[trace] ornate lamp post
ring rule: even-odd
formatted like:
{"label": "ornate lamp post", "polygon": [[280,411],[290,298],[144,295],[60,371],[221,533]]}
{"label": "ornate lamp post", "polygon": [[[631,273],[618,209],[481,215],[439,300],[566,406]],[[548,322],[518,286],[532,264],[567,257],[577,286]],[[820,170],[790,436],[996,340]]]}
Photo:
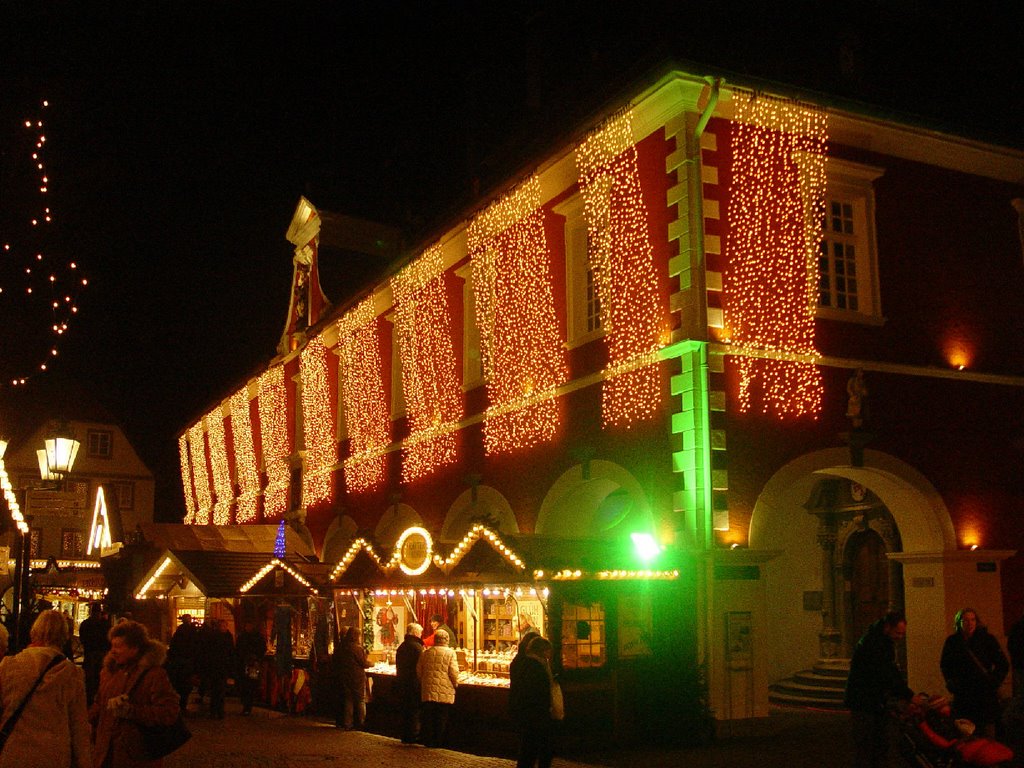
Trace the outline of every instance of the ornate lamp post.
{"label": "ornate lamp post", "polygon": [[[26,614],[30,603],[31,578],[31,529],[20,509],[20,505],[3,463],[3,457],[7,447],[7,440],[0,440],[0,483],[12,518],[18,529],[15,557],[13,614],[15,630],[12,647],[20,650],[24,624],[28,618]],[[66,422],[61,422],[54,435],[44,441],[44,448],[37,450],[41,479],[48,483],[62,483],[72,470],[80,445],[79,441],[75,440]]]}

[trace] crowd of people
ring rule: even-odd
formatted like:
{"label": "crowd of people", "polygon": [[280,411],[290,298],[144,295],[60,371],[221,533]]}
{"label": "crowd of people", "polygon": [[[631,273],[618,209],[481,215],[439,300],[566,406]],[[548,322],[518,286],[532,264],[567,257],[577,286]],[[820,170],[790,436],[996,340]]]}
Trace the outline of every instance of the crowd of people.
{"label": "crowd of people", "polygon": [[1024,618],[1015,624],[1008,639],[1009,659],[998,642],[981,621],[976,610],[966,607],[955,613],[953,632],[944,640],[939,665],[950,697],[913,694],[897,662],[897,643],[906,636],[907,620],[901,612],[891,611],[870,626],[854,648],[844,702],[850,710],[856,768],[877,768],[886,764],[896,708],[922,714],[918,719],[927,733],[933,730],[923,716],[924,712],[946,712],[950,723],[960,728],[963,738],[955,741],[961,749],[971,738],[980,746],[1002,736],[1003,703],[1000,699],[1000,689],[1012,666],[1015,671],[1015,696],[1021,696],[1020,679],[1024,677]]}

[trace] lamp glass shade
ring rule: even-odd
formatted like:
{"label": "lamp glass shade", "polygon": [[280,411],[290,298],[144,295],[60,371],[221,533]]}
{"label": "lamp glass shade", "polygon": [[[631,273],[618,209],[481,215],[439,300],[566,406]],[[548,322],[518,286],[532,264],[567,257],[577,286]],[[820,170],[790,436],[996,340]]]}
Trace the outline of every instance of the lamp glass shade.
{"label": "lamp glass shade", "polygon": [[47,465],[50,473],[53,477],[58,479],[62,478],[72,470],[80,445],[79,441],[69,437],[59,436],[45,439]]}
{"label": "lamp glass shade", "polygon": [[0,459],[4,458],[8,445],[8,441],[4,439],[0,439]]}

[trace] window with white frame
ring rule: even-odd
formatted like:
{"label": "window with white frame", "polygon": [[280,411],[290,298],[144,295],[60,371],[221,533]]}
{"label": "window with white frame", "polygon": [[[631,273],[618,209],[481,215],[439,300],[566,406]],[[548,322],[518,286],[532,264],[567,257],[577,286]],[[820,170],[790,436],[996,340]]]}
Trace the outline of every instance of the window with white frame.
{"label": "window with white frame", "polygon": [[826,166],[827,174],[825,206],[818,262],[818,317],[861,322],[876,322],[881,320],[875,235],[875,220],[874,181],[882,175],[882,169],[830,158]]}
{"label": "window with white frame", "polygon": [[584,212],[583,196],[576,195],[555,208],[555,212],[566,218],[565,231],[566,273],[567,341],[569,347],[574,347],[600,337],[603,333],[601,317],[601,300],[591,263],[591,254],[595,252],[594,232],[590,230]]}

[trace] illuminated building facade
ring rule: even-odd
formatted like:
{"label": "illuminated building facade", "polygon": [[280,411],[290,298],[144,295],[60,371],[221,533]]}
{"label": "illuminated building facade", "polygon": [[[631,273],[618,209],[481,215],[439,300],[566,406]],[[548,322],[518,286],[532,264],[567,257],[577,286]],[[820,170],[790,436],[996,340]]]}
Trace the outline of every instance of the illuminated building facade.
{"label": "illuminated building facade", "polygon": [[[460,569],[454,554],[477,523],[497,534],[505,566],[536,585],[626,581],[633,589],[619,593],[566,589],[550,631],[563,653],[599,620],[584,612],[599,604],[607,640],[595,665],[648,671],[668,662],[622,639],[659,631],[639,605],[646,585],[666,583],[680,614],[677,664],[705,671],[709,708],[719,720],[764,717],[770,685],[815,662],[843,658],[869,622],[891,607],[907,611],[907,659],[912,688],[939,690],[938,651],[955,611],[970,602],[998,636],[1024,610],[1022,497],[1016,481],[1024,454],[1024,336],[1017,307],[1024,285],[1021,236],[1024,154],[837,107],[807,103],[673,70],[580,131],[432,241],[410,250],[371,291],[330,306],[318,280],[323,213],[302,199],[288,232],[296,252],[291,304],[278,355],[179,436],[187,523],[208,524],[288,521],[341,576],[359,563],[386,580],[410,529],[426,531],[439,556],[420,542],[422,577],[442,583]],[[630,553],[635,533],[654,546],[650,565],[590,561],[553,572],[538,568],[540,543],[560,542],[565,552],[614,542]]]}

